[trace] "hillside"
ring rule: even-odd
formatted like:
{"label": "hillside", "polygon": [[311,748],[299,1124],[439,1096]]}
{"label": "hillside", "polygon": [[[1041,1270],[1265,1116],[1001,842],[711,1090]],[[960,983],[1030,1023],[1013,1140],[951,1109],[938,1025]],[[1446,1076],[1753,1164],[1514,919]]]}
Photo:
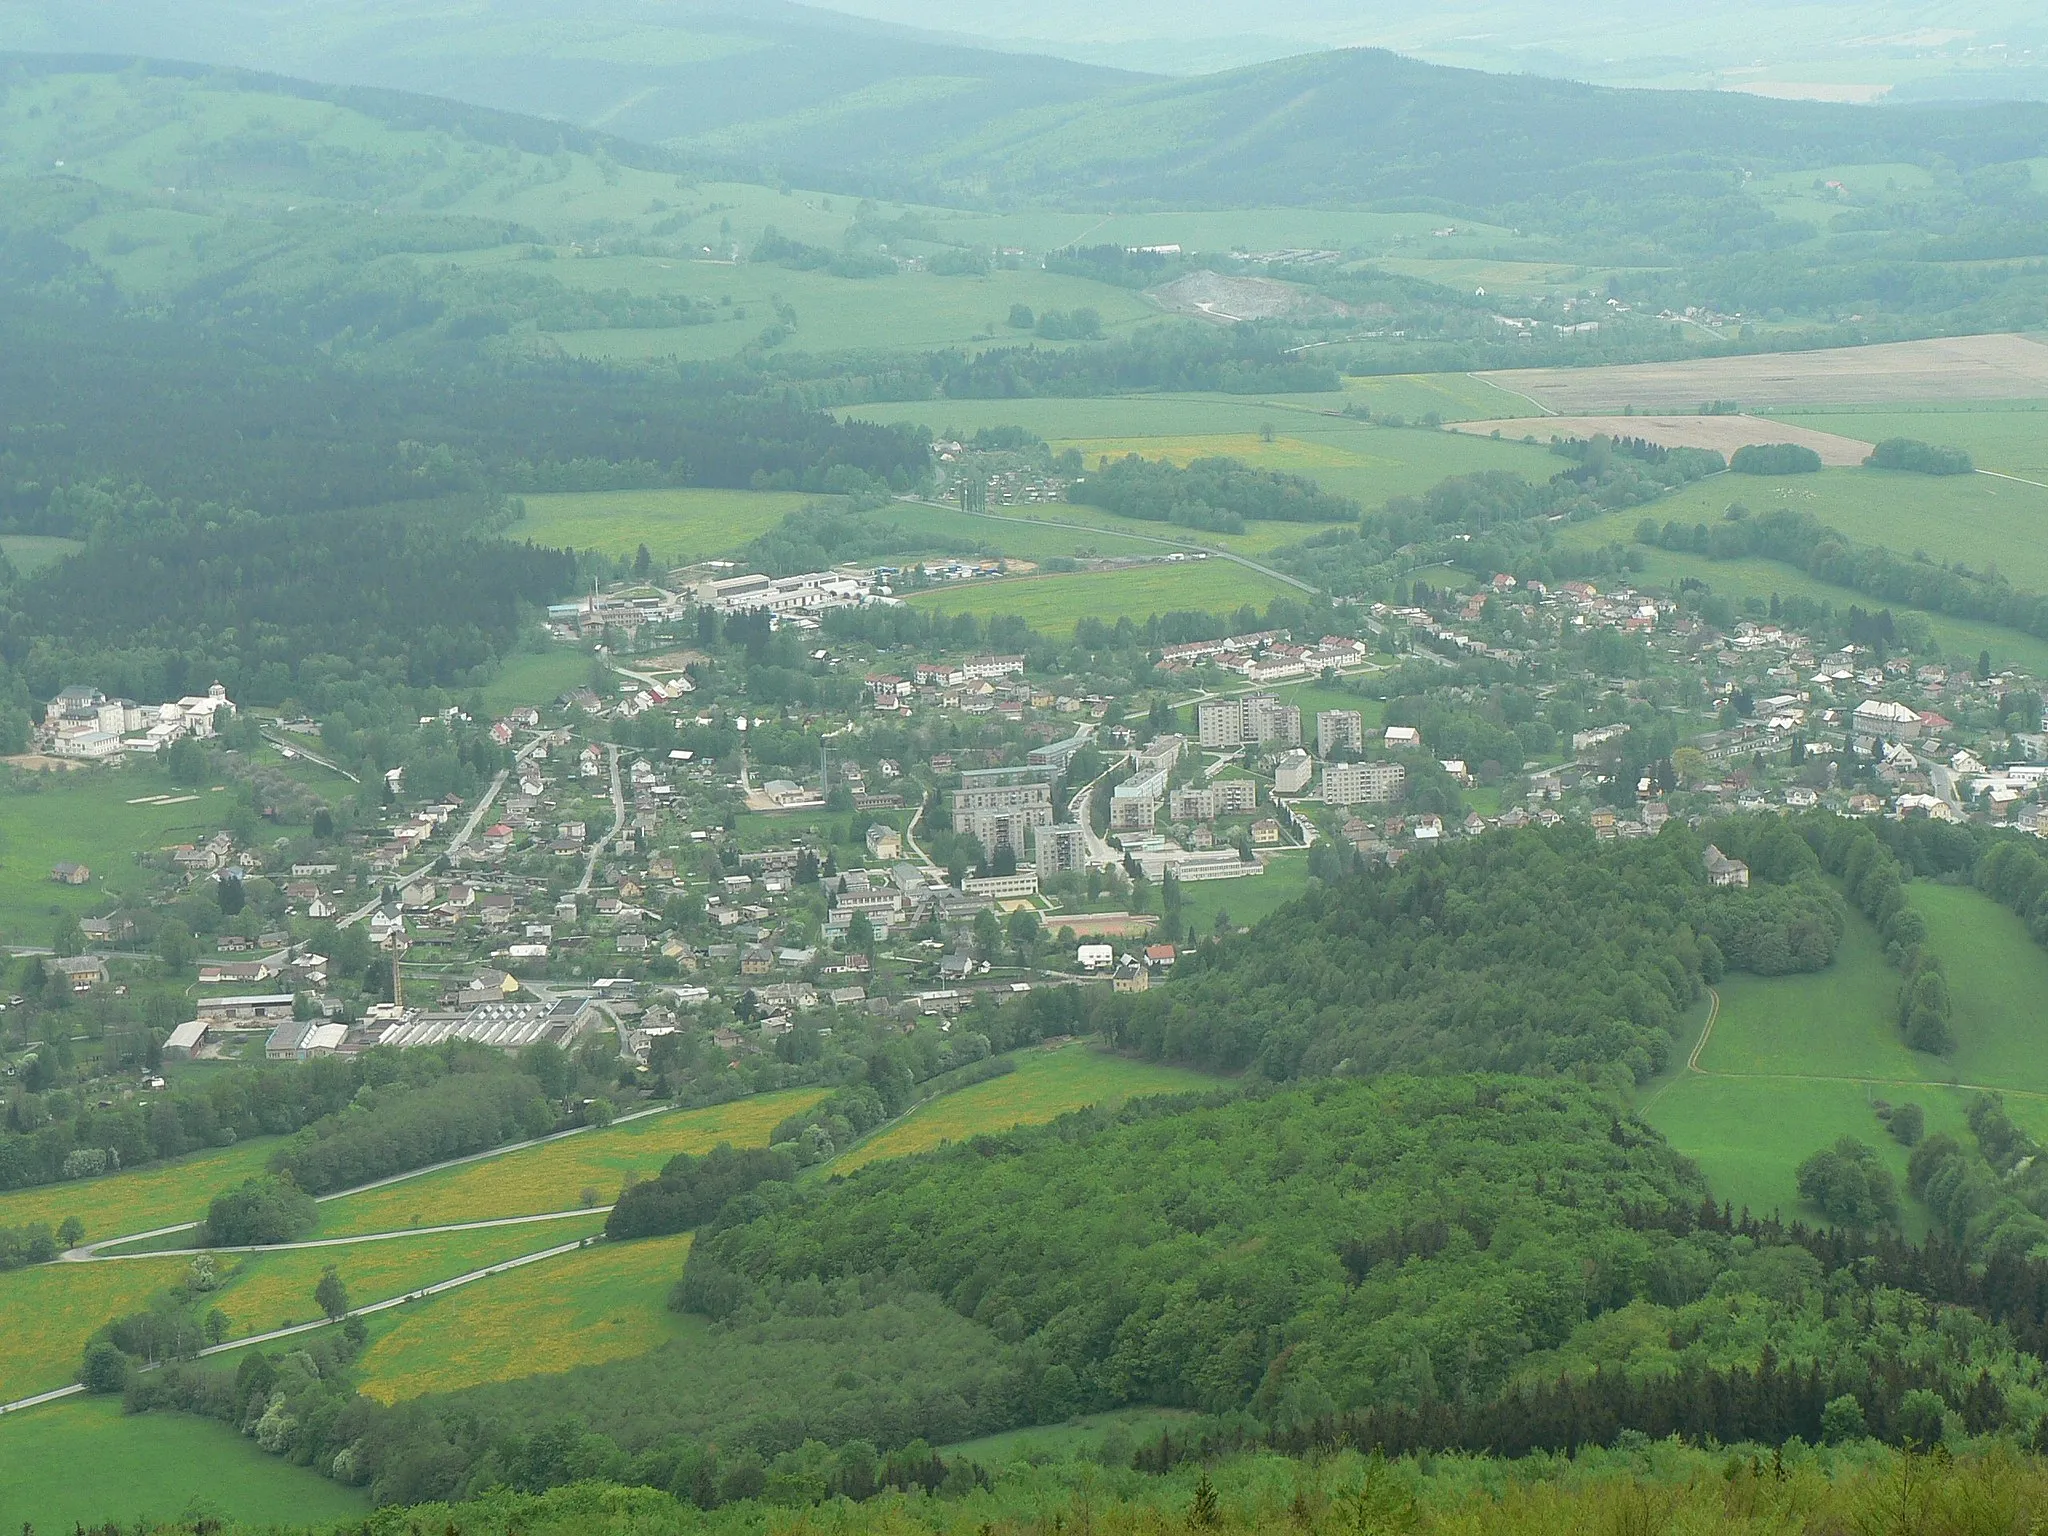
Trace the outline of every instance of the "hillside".
{"label": "hillside", "polygon": [[0,49],[140,55],[236,66],[342,85],[382,87],[554,119],[649,143],[689,141],[762,163],[779,163],[805,143],[828,143],[838,164],[870,168],[920,154],[937,138],[958,136],[1015,112],[1070,103],[1132,83],[1138,77],[1063,61],[981,49],[795,4],[694,0],[654,6],[639,0],[602,0],[575,7],[574,20],[534,0],[499,0],[455,10],[418,0],[352,0],[343,4],[310,4],[305,0],[119,0],[91,7],[35,0],[0,16]]}

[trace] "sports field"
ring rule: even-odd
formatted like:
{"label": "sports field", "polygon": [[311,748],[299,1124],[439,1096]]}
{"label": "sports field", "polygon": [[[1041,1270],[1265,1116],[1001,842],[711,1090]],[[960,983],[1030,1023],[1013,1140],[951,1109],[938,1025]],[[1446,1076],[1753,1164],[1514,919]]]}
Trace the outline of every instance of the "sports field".
{"label": "sports field", "polygon": [[662,568],[733,551],[805,505],[832,500],[793,492],[768,492],[699,488],[664,489],[535,495],[525,496],[526,516],[503,530],[506,538],[631,558],[644,543]]}
{"label": "sports field", "polygon": [[213,1421],[168,1412],[125,1417],[118,1399],[84,1397],[0,1419],[0,1466],[5,1468],[5,1519],[8,1530],[60,1533],[80,1529],[153,1529],[158,1522],[185,1520],[187,1529],[214,1529],[203,1522],[228,1518],[260,1526],[312,1526],[362,1518],[370,1508],[365,1494],[262,1451],[252,1441]]}
{"label": "sports field", "polygon": [[585,1189],[595,1193],[598,1203],[609,1204],[628,1177],[653,1178],[668,1159],[682,1152],[701,1153],[726,1140],[738,1145],[765,1145],[775,1124],[821,1098],[823,1089],[804,1089],[743,1099],[704,1109],[664,1113],[524,1149],[323,1204],[318,1235],[331,1236],[575,1209],[582,1203]]}
{"label": "sports field", "polygon": [[642,1354],[702,1323],[667,1311],[666,1294],[681,1274],[692,1238],[682,1235],[613,1246],[606,1244],[514,1271],[403,1307],[377,1320],[371,1344],[358,1363],[364,1393],[390,1402],[510,1378],[561,1372],[581,1365]]}
{"label": "sports field", "polygon": [[909,597],[910,604],[949,614],[1016,615],[1044,634],[1065,637],[1084,616],[1113,621],[1125,615],[1140,623],[1152,615],[1178,611],[1228,614],[1247,604],[1261,608],[1277,597],[1302,595],[1284,582],[1214,557],[1173,564],[1155,563],[1121,569],[961,582]]}
{"label": "sports field", "polygon": [[1201,881],[1182,885],[1183,920],[1192,924],[1200,937],[1215,931],[1220,916],[1226,918],[1231,928],[1247,928],[1307,891],[1308,868],[1306,852],[1269,855],[1265,874],[1232,880]]}
{"label": "sports field", "polygon": [[1034,1049],[1020,1056],[1016,1071],[926,1102],[900,1121],[853,1148],[828,1165],[829,1174],[844,1174],[878,1160],[930,1150],[944,1143],[1023,1125],[1043,1123],[1078,1108],[1154,1094],[1194,1091],[1218,1085],[1218,1079],[1188,1070],[1115,1056],[1081,1043],[1050,1050]]}

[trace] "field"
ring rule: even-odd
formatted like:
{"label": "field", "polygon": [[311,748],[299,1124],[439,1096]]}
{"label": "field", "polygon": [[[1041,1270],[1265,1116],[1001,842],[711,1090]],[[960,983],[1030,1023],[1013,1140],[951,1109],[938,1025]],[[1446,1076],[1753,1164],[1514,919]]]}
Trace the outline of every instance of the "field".
{"label": "field", "polygon": [[405,1306],[377,1320],[371,1345],[359,1362],[365,1392],[388,1402],[521,1376],[555,1373],[588,1364],[645,1353],[696,1325],[666,1310],[666,1294],[681,1273],[691,1239],[685,1235],[616,1246],[600,1245]]}
{"label": "field", "polygon": [[1342,404],[1364,406],[1376,416],[1398,415],[1407,420],[1419,420],[1433,412],[1446,422],[1499,418],[1541,417],[1545,413],[1529,399],[1478,376],[1467,374],[1347,376],[1342,382]]}
{"label": "field", "polygon": [[[85,915],[106,905],[114,894],[139,898],[147,886],[133,852],[171,846],[214,831],[229,808],[226,795],[216,800],[203,789],[181,804],[166,806],[127,803],[141,797],[194,795],[195,791],[173,786],[159,769],[143,765],[125,765],[37,775],[24,788],[0,792],[0,935],[13,944],[47,944],[60,913]],[[87,865],[93,876],[85,886],[72,887],[51,882],[50,867],[63,860]]]}
{"label": "field", "polygon": [[1278,597],[1297,595],[1295,588],[1230,562],[1213,559],[1176,564],[1157,563],[1123,569],[970,581],[920,593],[907,600],[913,605],[952,614],[1013,615],[1023,618],[1031,627],[1052,636],[1067,636],[1082,617],[1097,617],[1110,621],[1125,615],[1140,622],[1152,615],[1176,611],[1232,613],[1245,604],[1261,607]]}
{"label": "field", "polygon": [[601,1203],[609,1203],[629,1175],[650,1178],[676,1153],[707,1151],[721,1141],[762,1146],[778,1121],[816,1101],[823,1091],[806,1089],[748,1098],[715,1107],[650,1116],[597,1132],[589,1132],[323,1204],[318,1236],[335,1236],[575,1209],[585,1188],[595,1190]]}
{"label": "field", "polygon": [[369,1510],[364,1494],[259,1450],[252,1441],[209,1421],[177,1414],[123,1415],[116,1399],[74,1399],[0,1421],[0,1465],[5,1465],[7,1529],[54,1532],[96,1528],[101,1521],[137,1529],[180,1518],[226,1517],[259,1524],[307,1526],[360,1518]]}
{"label": "field", "polygon": [[1847,436],[1745,415],[1703,416],[1637,416],[1557,416],[1533,421],[1523,418],[1460,423],[1449,429],[1481,436],[1496,433],[1515,438],[1529,433],[1544,441],[1550,436],[1587,439],[1600,434],[1618,438],[1635,437],[1665,447],[1710,449],[1731,458],[1738,449],[1754,444],[1795,443],[1815,450],[1825,465],[1836,467],[1860,466],[1873,445]]}
{"label": "field", "polygon": [[1155,556],[1163,552],[1162,540],[1194,546],[1208,537],[1184,529],[1117,518],[1085,506],[1060,503],[992,510],[982,515],[928,503],[897,502],[876,512],[876,518],[931,540],[930,551],[936,553],[965,545],[993,554],[1034,562],[1063,557]]}
{"label": "field", "polygon": [[[551,263],[547,274],[573,286],[626,290],[641,295],[683,295],[717,306],[712,323],[653,329],[614,329],[544,334],[534,344],[578,356],[616,360],[662,358],[705,360],[736,355],[793,312],[796,322],[781,345],[791,351],[824,353],[857,350],[913,351],[1019,345],[1035,338],[1004,323],[1013,305],[1023,304],[1035,313],[1095,308],[1105,335],[1114,336],[1160,316],[1160,310],[1140,293],[1035,268],[996,271],[984,276],[940,276],[918,271],[856,280],[773,265],[623,256]],[[503,262],[510,253],[493,251],[457,258],[469,266]]]}
{"label": "field", "polygon": [[1624,410],[1685,411],[1712,401],[1732,400],[1751,411],[1783,411],[1822,406],[1851,406],[1944,399],[2005,401],[2048,397],[2048,346],[2014,335],[1943,338],[1856,348],[1574,369],[1535,369],[1486,372],[1476,376],[1526,395],[1551,412],[1601,414]]}
{"label": "field", "polygon": [[1780,413],[1777,419],[1810,429],[1879,441],[1897,436],[1967,450],[1981,469],[2048,482],[2048,404],[2037,402],[1963,405],[1941,403],[1899,407],[1876,407],[1853,411]]}
{"label": "field", "polygon": [[[1401,410],[1383,403],[1373,385],[1415,402],[1408,413],[1498,417],[1513,406],[1511,396],[1461,377],[1425,379],[1353,380],[1345,396],[1304,396],[1265,400],[1223,395],[1151,395],[1093,399],[953,400],[858,406],[841,413],[858,419],[922,424],[946,436],[970,435],[981,427],[1015,425],[1039,434],[1056,450],[1079,449],[1090,468],[1104,455],[1136,454],[1183,463],[1194,457],[1230,455],[1263,468],[1304,475],[1335,494],[1351,497],[1370,510],[1394,494],[1418,494],[1452,475],[1502,468],[1539,480],[1555,472],[1558,462],[1542,447],[1431,431],[1383,427],[1340,413],[1347,401],[1365,400],[1376,410]],[[1264,528],[1239,537],[1289,543],[1310,531],[1302,526],[1277,539]],[[1240,548],[1230,536],[1203,535],[1202,541]]]}
{"label": "field", "polygon": [[212,1299],[231,1319],[231,1337],[241,1337],[314,1320],[319,1314],[311,1296],[324,1268],[334,1265],[356,1306],[387,1299],[525,1254],[593,1235],[602,1230],[604,1217],[595,1214],[574,1219],[363,1243],[344,1247],[302,1249],[240,1257]]}
{"label": "field", "polygon": [[[1652,1088],[1643,1101],[1646,1115],[1677,1147],[1700,1162],[1718,1197],[1761,1211],[1796,1207],[1795,1168],[1807,1155],[1844,1134],[1875,1145],[1902,1179],[1906,1151],[1885,1134],[1870,1105],[1875,1099],[1919,1101],[1927,1112],[1929,1133],[1948,1130],[1969,1143],[1963,1116],[1973,1092],[1988,1087],[2005,1093],[2014,1118],[2038,1133],[2048,1127],[2048,1064],[2041,1051],[2036,997],[2048,978],[2048,954],[2032,943],[2019,920],[1975,890],[1917,882],[1907,888],[1912,903],[1929,921],[1931,946],[1943,957],[1951,981],[1957,1049],[1947,1060],[1908,1051],[1896,1027],[1897,974],[1885,964],[1871,925],[1854,915],[1834,965],[1823,973],[1778,978],[1732,977],[1720,986],[1721,1010],[1696,1074],[1680,1069]],[[1909,1226],[1925,1219],[1909,1208]]]}
{"label": "field", "polygon": [[845,1174],[878,1160],[926,1151],[943,1144],[1020,1125],[1044,1123],[1079,1107],[1154,1094],[1184,1092],[1215,1085],[1216,1079],[1191,1071],[1110,1055],[1083,1044],[1025,1053],[1015,1072],[933,1099],[828,1164],[829,1174]]}
{"label": "field", "polygon": [[507,528],[506,537],[630,558],[645,543],[660,568],[729,553],[777,524],[792,511],[824,499],[793,493],[693,488],[526,496],[526,517]]}

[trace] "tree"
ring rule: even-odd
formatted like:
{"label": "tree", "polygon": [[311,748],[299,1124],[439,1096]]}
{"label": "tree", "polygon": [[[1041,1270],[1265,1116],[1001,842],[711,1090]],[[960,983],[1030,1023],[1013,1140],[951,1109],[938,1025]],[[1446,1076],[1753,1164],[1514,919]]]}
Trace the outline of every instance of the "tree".
{"label": "tree", "polygon": [[133,1369],[129,1357],[110,1340],[98,1339],[89,1344],[85,1353],[80,1379],[86,1390],[94,1394],[113,1394],[125,1392]]}
{"label": "tree", "polygon": [[612,1123],[616,1113],[614,1105],[607,1098],[598,1097],[590,1099],[584,1106],[583,1119],[585,1124],[594,1128],[603,1129]]}
{"label": "tree", "polygon": [[1860,1403],[1854,1396],[1845,1394],[1828,1401],[1823,1409],[1821,1424],[1823,1440],[1829,1444],[1840,1444],[1863,1439],[1867,1433],[1865,1417]]}
{"label": "tree", "polygon": [[1892,1110],[1888,1124],[1889,1133],[1903,1145],[1909,1148],[1917,1146],[1924,1136],[1924,1110],[1918,1103],[1909,1102],[1895,1106]]}
{"label": "tree", "polygon": [[976,958],[988,963],[999,957],[1002,944],[1002,931],[1000,923],[992,909],[984,907],[976,913],[973,923],[973,944]]}
{"label": "tree", "polygon": [[85,1229],[81,1220],[75,1214],[64,1218],[58,1229],[58,1238],[63,1247],[68,1249],[77,1247],[84,1241]]}
{"label": "tree", "polygon": [[329,1265],[324,1268],[314,1291],[315,1302],[330,1321],[337,1320],[348,1314],[350,1307],[348,1294],[335,1266]]}
{"label": "tree", "polygon": [[57,922],[52,939],[52,948],[58,956],[67,957],[81,955],[86,947],[82,926],[75,914],[65,914]]}
{"label": "tree", "polygon": [[240,876],[224,874],[215,880],[215,894],[218,905],[224,916],[233,917],[239,915],[246,905],[246,894]]}
{"label": "tree", "polygon": [[846,937],[846,947],[851,952],[863,954],[872,959],[876,945],[875,929],[871,920],[865,912],[856,912],[848,922]]}
{"label": "tree", "polygon": [[1829,1220],[1855,1226],[1873,1226],[1892,1220],[1898,1211],[1893,1176],[1882,1164],[1875,1150],[1860,1140],[1846,1136],[1808,1158],[1796,1172],[1799,1195],[1820,1210]]}

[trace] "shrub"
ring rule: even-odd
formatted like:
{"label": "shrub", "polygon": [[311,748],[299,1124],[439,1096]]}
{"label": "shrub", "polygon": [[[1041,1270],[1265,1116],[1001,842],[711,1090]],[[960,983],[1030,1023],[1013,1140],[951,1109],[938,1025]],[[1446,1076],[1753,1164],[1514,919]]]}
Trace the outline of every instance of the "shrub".
{"label": "shrub", "polygon": [[1906,438],[1891,438],[1878,443],[1864,462],[1866,466],[1938,476],[1962,475],[1974,473],[1974,463],[1970,455],[1962,449],[1939,447]]}
{"label": "shrub", "polygon": [[211,1202],[202,1235],[205,1246],[247,1246],[280,1244],[295,1240],[313,1227],[317,1214],[313,1199],[286,1179],[252,1178],[237,1189],[218,1196]]}
{"label": "shrub", "polygon": [[1898,1207],[1892,1174],[1882,1166],[1873,1147],[1853,1137],[1842,1137],[1834,1145],[1809,1157],[1797,1170],[1797,1185],[1801,1197],[1819,1209],[1829,1220],[1853,1226],[1872,1226],[1894,1219]]}

